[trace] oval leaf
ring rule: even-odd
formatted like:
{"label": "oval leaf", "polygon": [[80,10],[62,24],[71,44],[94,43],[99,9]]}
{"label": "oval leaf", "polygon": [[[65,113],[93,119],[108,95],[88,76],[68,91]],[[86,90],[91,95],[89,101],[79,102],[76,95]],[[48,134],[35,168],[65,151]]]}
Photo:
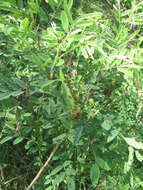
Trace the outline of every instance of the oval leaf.
{"label": "oval leaf", "polygon": [[61,81],[64,82],[65,78],[64,77],[64,73],[63,75],[62,69],[60,69],[59,74]]}
{"label": "oval leaf", "polygon": [[52,176],[56,174],[63,169],[63,165],[60,165],[56,167],[50,174],[50,176]]}
{"label": "oval leaf", "polygon": [[16,138],[13,142],[14,146],[15,145],[21,142],[21,141],[25,138],[20,136]]}
{"label": "oval leaf", "polygon": [[65,31],[66,32],[68,32],[69,28],[69,23],[67,15],[65,11],[62,11],[61,14],[61,20],[63,28]]}
{"label": "oval leaf", "polygon": [[51,183],[53,181],[51,179],[47,179],[44,184],[47,185]]}
{"label": "oval leaf", "polygon": [[136,141],[135,138],[125,138],[124,136],[124,140],[128,143],[127,144],[135,148],[136,149],[143,149],[143,143],[139,142]]}
{"label": "oval leaf", "polygon": [[96,156],[96,161],[100,168],[104,169],[108,171],[110,170],[110,168],[107,162],[101,158],[97,157]]}
{"label": "oval leaf", "polygon": [[0,141],[0,144],[2,144],[12,139],[14,137],[8,136],[4,138]]}
{"label": "oval leaf", "polygon": [[75,190],[75,180],[72,178],[70,178],[70,182],[68,184],[68,190]]}
{"label": "oval leaf", "polygon": [[90,170],[90,178],[93,186],[96,187],[97,184],[99,179],[100,173],[100,172],[99,168],[97,164],[96,164],[92,165],[92,166]]}
{"label": "oval leaf", "polygon": [[142,162],[143,160],[143,156],[138,152],[140,151],[135,151],[136,159],[137,157],[138,161]]}
{"label": "oval leaf", "polygon": [[82,134],[83,128],[81,125],[77,130],[77,132],[74,140],[74,144],[77,144]]}
{"label": "oval leaf", "polygon": [[111,131],[111,132],[107,139],[107,143],[108,143],[114,140],[119,133],[119,131],[115,130]]}
{"label": "oval leaf", "polygon": [[0,100],[3,100],[9,98],[11,96],[11,92],[7,92],[5,93],[0,93]]}
{"label": "oval leaf", "polygon": [[20,90],[18,90],[11,93],[11,95],[15,97],[20,95],[24,93],[24,91]]}
{"label": "oval leaf", "polygon": [[102,126],[106,131],[107,129],[107,131],[111,129],[112,124],[110,120],[104,120],[103,124],[102,122]]}
{"label": "oval leaf", "polygon": [[125,175],[128,171],[129,173],[129,169],[130,170],[134,160],[134,149],[131,147],[128,148],[129,151],[128,162],[125,162],[124,169],[124,170]]}
{"label": "oval leaf", "polygon": [[71,3],[73,2],[69,2],[70,4],[67,3],[67,0],[64,0],[63,5],[64,10],[70,23],[72,24],[73,23],[72,16],[70,9],[69,5],[70,7],[72,4]]}
{"label": "oval leaf", "polygon": [[69,0],[68,4],[68,8],[71,9],[73,4],[73,0]]}
{"label": "oval leaf", "polygon": [[57,175],[53,182],[53,185],[58,185],[59,184],[64,180],[65,174],[66,173],[62,172],[61,173]]}

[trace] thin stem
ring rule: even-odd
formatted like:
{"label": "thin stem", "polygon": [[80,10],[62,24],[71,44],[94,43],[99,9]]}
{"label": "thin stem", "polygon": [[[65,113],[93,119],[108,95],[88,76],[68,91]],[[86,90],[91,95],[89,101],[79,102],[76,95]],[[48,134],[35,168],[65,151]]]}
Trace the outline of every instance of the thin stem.
{"label": "thin stem", "polygon": [[50,75],[50,79],[54,79],[53,78],[54,69],[56,65],[58,60],[59,60],[60,48],[60,43],[57,49],[56,58],[55,56],[54,62],[51,68]]}
{"label": "thin stem", "polygon": [[139,76],[137,76],[136,79],[137,87],[138,89],[137,90],[139,102],[139,105],[138,110],[136,114],[136,118],[138,122],[140,122],[139,117],[140,114],[142,110],[142,96],[141,87],[139,79]]}
{"label": "thin stem", "polygon": [[59,147],[61,143],[65,140],[65,138],[61,140],[53,150],[50,155],[46,162],[45,163],[41,168],[31,183],[26,189],[26,190],[30,190],[32,187],[36,182],[42,173],[43,171],[48,165],[53,156]]}

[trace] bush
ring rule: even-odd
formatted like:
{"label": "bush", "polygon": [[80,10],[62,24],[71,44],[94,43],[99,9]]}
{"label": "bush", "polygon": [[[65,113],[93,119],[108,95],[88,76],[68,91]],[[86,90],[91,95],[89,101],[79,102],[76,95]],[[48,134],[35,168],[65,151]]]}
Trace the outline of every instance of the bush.
{"label": "bush", "polygon": [[52,0],[46,1],[35,0],[23,1],[1,0],[0,5],[0,47],[1,51],[0,72],[0,143],[1,153],[0,157],[1,181],[0,188],[6,190],[31,189],[27,187],[41,168],[43,169],[34,182],[34,189],[53,190],[94,189],[98,190],[111,189],[117,190],[142,189],[143,185],[141,172],[143,147],[142,138],[143,133],[142,114],[142,39],[142,13],[143,5],[142,1],[93,1]]}

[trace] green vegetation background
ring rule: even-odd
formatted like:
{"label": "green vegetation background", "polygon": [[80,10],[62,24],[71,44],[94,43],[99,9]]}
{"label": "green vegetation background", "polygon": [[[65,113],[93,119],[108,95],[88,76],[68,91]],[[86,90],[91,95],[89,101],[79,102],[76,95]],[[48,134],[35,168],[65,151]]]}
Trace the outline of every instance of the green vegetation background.
{"label": "green vegetation background", "polygon": [[[143,93],[143,0],[26,0],[0,0],[0,7],[0,190],[27,190],[31,189],[38,190],[143,190],[143,113],[142,109]],[[29,185],[42,167],[48,158],[50,161],[35,181],[32,189]],[[49,157],[57,145],[59,145],[52,158]]]}

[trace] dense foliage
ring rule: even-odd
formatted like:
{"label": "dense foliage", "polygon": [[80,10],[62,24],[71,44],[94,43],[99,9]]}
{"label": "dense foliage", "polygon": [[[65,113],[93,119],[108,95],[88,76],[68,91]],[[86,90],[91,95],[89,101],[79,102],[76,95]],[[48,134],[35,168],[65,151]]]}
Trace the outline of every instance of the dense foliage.
{"label": "dense foliage", "polygon": [[[49,162],[38,177],[33,186],[33,190],[132,190],[143,190],[143,177],[142,173],[143,161],[143,113],[142,109],[143,55],[143,0],[137,0],[66,0],[0,0],[0,7],[0,190],[28,190],[28,186],[47,160],[49,158]],[[53,157],[48,157],[53,152]]]}

